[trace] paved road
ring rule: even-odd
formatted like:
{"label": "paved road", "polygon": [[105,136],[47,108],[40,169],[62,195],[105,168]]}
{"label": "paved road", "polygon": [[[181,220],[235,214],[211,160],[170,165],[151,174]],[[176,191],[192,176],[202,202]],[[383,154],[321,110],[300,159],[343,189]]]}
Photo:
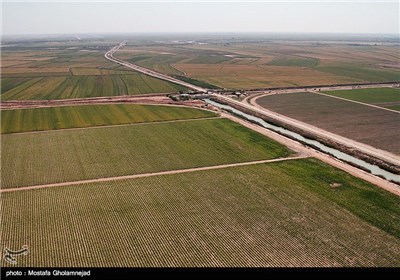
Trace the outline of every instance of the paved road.
{"label": "paved road", "polygon": [[125,45],[125,42],[121,42],[120,44],[114,47],[105,54],[105,58],[109,60],[142,73],[153,77],[174,83],[191,89],[198,92],[207,92],[207,89],[188,83],[174,78],[169,76],[140,66],[135,64],[130,63],[114,57],[114,53],[118,51],[119,49]]}
{"label": "paved road", "polygon": [[[196,91],[201,92],[207,92],[208,89],[197,86],[190,83],[179,80],[165,74],[160,73],[120,59],[113,56],[120,48],[124,46],[126,42],[124,41],[118,45],[114,47],[105,54],[105,58],[109,60],[137,71],[150,76],[164,80],[187,87]],[[243,91],[250,91],[255,94],[260,93],[265,93],[269,92],[273,94],[276,94],[292,92],[297,92],[322,90],[326,91],[335,90],[347,90],[356,88],[358,89],[365,88],[388,87],[395,86],[399,86],[399,82],[389,82],[391,83],[380,84],[382,83],[372,84],[356,84],[333,86],[316,86],[311,88],[309,87],[301,87],[286,89],[264,90],[256,91],[252,89],[248,89]],[[232,91],[236,91],[233,88]]]}

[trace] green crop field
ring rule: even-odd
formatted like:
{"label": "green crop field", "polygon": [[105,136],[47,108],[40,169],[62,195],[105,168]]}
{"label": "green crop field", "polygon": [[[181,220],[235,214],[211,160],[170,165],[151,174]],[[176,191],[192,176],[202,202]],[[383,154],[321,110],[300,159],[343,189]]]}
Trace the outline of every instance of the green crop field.
{"label": "green crop field", "polygon": [[234,58],[229,57],[230,52],[222,52],[210,50],[192,49],[185,47],[180,47],[174,46],[173,48],[166,46],[161,46],[158,48],[151,47],[136,46],[132,49],[128,46],[115,54],[117,57],[150,69],[171,75],[177,75],[181,76],[185,74],[174,66],[174,64],[182,62],[193,64],[218,64],[228,62]]}
{"label": "green crop field", "polygon": [[365,82],[369,81],[374,82],[395,82],[400,81],[400,72],[391,70],[384,70],[377,68],[372,68],[367,66],[361,65],[355,65],[344,63],[338,65],[334,65],[318,66],[317,70],[337,75],[338,76],[342,76]]}
{"label": "green crop field", "polygon": [[281,57],[283,58],[278,58],[269,63],[269,65],[284,66],[290,66],[309,67],[311,68],[317,66],[319,62],[319,60],[315,58],[289,58]]}
{"label": "green crop field", "polygon": [[[263,42],[255,43],[231,42],[227,44],[151,44],[147,42],[143,45],[135,41],[118,51],[115,56],[139,65],[189,81],[212,88],[216,87],[237,89],[351,83],[400,81],[400,71],[393,66],[399,59],[397,48],[390,46],[360,46],[332,43],[328,45],[316,45],[312,42],[294,42],[289,45],[279,42]],[[187,89],[170,83],[142,75],[105,59],[104,54],[116,41],[88,42],[86,47],[77,42],[75,47],[71,47],[71,42],[51,42],[45,47],[35,44],[23,48],[19,47],[7,49],[2,53],[2,99],[46,99],[152,93],[167,92],[174,92]]]}
{"label": "green crop field", "polygon": [[185,91],[187,88],[144,75],[104,59],[104,54],[109,48],[103,45],[100,50],[96,48],[89,49],[76,46],[72,49],[59,46],[53,42],[57,46],[52,49],[44,48],[28,48],[22,50],[18,48],[6,49],[2,54],[1,100],[49,99],[62,99],[87,97],[123,95],[135,95],[140,94]]}
{"label": "green crop field", "polygon": [[73,128],[110,125],[164,121],[212,117],[217,116],[214,112],[190,108],[169,106],[149,105],[121,104],[117,105],[95,105],[55,107],[28,109],[6,110],[1,110],[1,133],[9,133],[47,130]]}
{"label": "green crop field", "polygon": [[32,134],[10,134],[2,135],[1,147],[2,157],[2,166],[1,170],[2,188],[24,186],[126,175],[223,164],[275,158],[289,155],[287,148],[278,143],[235,123],[225,119],[196,120],[171,123],[162,123],[131,126],[123,126],[99,128],[89,128],[78,130],[40,132]]}
{"label": "green crop field", "polygon": [[[105,59],[104,54],[111,46],[111,42],[109,47],[101,47],[101,50],[97,49],[88,49],[77,46],[71,50],[61,46],[50,49],[47,47],[41,47],[35,48],[30,46],[26,46],[22,49],[17,47],[4,49],[1,54],[2,60],[2,76],[5,77],[7,76],[14,77],[19,75],[26,76],[26,73],[39,72],[43,72],[43,71],[51,73],[56,72],[53,70],[64,69],[68,73],[70,69],[83,67],[96,69],[107,68],[107,69],[118,68],[118,65]],[[52,69],[52,71],[44,71],[47,69]]]}
{"label": "green crop field", "polygon": [[400,89],[394,88],[374,88],[370,89],[356,89],[352,90],[330,91],[325,92],[323,93],[347,99],[366,103],[376,105],[383,107],[392,109],[399,110],[398,108],[400,104]]}
{"label": "green crop field", "polygon": [[385,106],[386,108],[394,110],[400,111],[400,105],[397,105],[393,106]]}
{"label": "green crop field", "polygon": [[[24,244],[29,245],[29,254],[18,258],[18,266],[82,267],[181,266],[292,266],[400,266],[400,198],[394,195],[313,159],[282,162],[134,179],[6,193],[2,194],[1,230],[1,247],[19,248]],[[342,184],[334,189],[331,183]],[[2,266],[10,266],[3,259]]]}
{"label": "green crop field", "polygon": [[203,81],[196,80],[192,78],[187,77],[187,76],[174,75],[172,76],[182,81],[184,81],[192,84],[198,86],[210,89],[217,89],[220,88],[216,86]]}
{"label": "green crop field", "polygon": [[180,90],[185,90],[187,88],[138,73],[133,73],[126,75],[96,75],[76,76],[50,77],[24,78],[6,78],[2,79],[2,92],[1,96],[2,100],[50,99],[64,99],[86,97],[113,96],[116,95],[133,95],[153,93],[176,92]]}

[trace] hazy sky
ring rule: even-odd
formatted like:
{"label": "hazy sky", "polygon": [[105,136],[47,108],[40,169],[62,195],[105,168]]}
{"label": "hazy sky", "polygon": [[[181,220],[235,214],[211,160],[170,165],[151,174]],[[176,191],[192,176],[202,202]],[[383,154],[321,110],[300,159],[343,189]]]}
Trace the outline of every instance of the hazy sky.
{"label": "hazy sky", "polygon": [[146,32],[321,32],[344,33],[399,33],[399,1],[383,2],[351,2],[345,1],[327,2],[315,1],[301,2],[297,1],[285,2],[281,1],[257,2],[168,2],[164,1],[154,2],[78,2],[48,3],[28,1],[22,2],[5,0],[2,5],[2,28],[3,34],[52,34],[75,33]]}

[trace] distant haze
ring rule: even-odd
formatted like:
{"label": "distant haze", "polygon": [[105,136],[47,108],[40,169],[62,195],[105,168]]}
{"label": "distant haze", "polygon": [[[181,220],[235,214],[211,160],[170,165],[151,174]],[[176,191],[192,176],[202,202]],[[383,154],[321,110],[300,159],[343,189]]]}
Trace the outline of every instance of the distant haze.
{"label": "distant haze", "polygon": [[262,2],[241,3],[233,2],[163,2],[155,3],[137,2],[97,2],[41,3],[3,2],[2,9],[2,31],[4,35],[19,34],[112,33],[151,32],[275,32],[308,33],[366,33],[399,34],[399,2]]}

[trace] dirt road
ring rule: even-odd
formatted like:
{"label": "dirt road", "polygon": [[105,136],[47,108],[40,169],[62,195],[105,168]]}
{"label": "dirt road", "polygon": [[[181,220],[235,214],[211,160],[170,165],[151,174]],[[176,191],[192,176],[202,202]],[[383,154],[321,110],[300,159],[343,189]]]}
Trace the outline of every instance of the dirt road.
{"label": "dirt road", "polygon": [[130,179],[131,179],[172,174],[176,174],[192,172],[210,170],[227,168],[231,167],[251,165],[276,162],[306,158],[306,156],[296,156],[298,157],[279,158],[275,159],[254,161],[229,164],[192,168],[176,170],[140,174],[120,176],[103,178],[84,180],[68,182],[57,183],[40,185],[23,187],[19,187],[6,189],[1,189],[0,193],[9,192],[37,189],[45,188],[77,185],[91,183],[112,181]]}
{"label": "dirt road", "polygon": [[[73,185],[95,182],[99,182],[128,179],[152,176],[190,172],[264,163],[298,159],[310,156],[314,157],[318,159],[378,186],[400,196],[400,189],[397,185],[380,178],[320,152],[304,146],[297,142],[271,131],[233,116],[226,114],[222,114],[226,117],[249,128],[259,132],[287,146],[299,154],[298,157],[238,163],[215,166],[152,173],[86,180],[25,187],[0,190],[0,192],[7,192],[51,187]],[[1,109],[35,108],[42,107],[101,104],[126,103],[164,105],[202,107],[203,103],[200,101],[182,102],[175,102],[163,95],[153,95],[151,96],[122,96],[91,98],[86,98],[71,100],[14,101],[2,102]],[[358,149],[365,153],[389,162],[396,164],[400,163],[400,157],[385,151],[380,150],[364,144],[334,134],[265,109],[256,103],[256,99],[263,95],[265,91],[257,93],[260,95],[253,99],[254,95],[247,99],[252,105],[233,100],[222,95],[217,95],[221,98],[225,99],[254,111],[290,124],[345,145]],[[109,60],[137,71],[148,75],[184,86],[200,92],[206,92],[208,90],[134,64],[129,63],[113,57],[114,53],[126,43],[124,42],[113,48],[105,54],[105,58]],[[311,89],[299,88],[294,89],[284,89],[269,91],[270,94],[278,94],[282,93],[306,91]],[[355,85],[341,86],[315,87],[321,90],[336,90],[353,89]],[[360,85],[356,88],[387,87],[388,85],[378,85]]]}
{"label": "dirt road", "polygon": [[369,155],[387,162],[397,165],[399,165],[400,161],[400,156],[394,154],[389,152],[378,149],[373,147],[338,135],[305,123],[277,113],[266,109],[256,103],[257,99],[263,95],[261,95],[249,100],[251,103],[251,105],[238,101],[233,100],[229,97],[218,95],[218,97],[225,100],[237,105],[242,106],[253,111],[266,116],[309,132],[320,137],[332,140],[339,144],[358,150],[365,154]]}
{"label": "dirt road", "polygon": [[99,125],[95,126],[95,125],[85,127],[65,128],[56,129],[42,130],[32,131],[22,132],[4,133],[3,135],[9,134],[13,134],[13,135],[17,134],[19,135],[45,133],[53,132],[58,131],[71,131],[89,129],[96,129],[114,127],[135,126],[147,125],[165,123],[173,123],[191,121],[198,121],[223,118],[219,116],[215,116],[215,117],[192,118],[184,119],[170,120],[158,121],[154,121],[135,123],[118,124],[106,125]]}
{"label": "dirt road", "polygon": [[364,180],[388,191],[399,196],[400,196],[400,187],[397,185],[360,169],[350,165],[335,158],[327,154],[322,153],[304,145],[296,141],[279,134],[257,125],[226,113],[222,113],[223,116],[232,120],[248,128],[258,132],[285,145],[299,154],[300,157],[313,157],[318,159],[328,164],[344,171],[356,177],[360,178]]}
{"label": "dirt road", "polygon": [[153,95],[133,96],[120,96],[98,97],[71,99],[49,100],[24,100],[2,101],[0,105],[1,110],[25,109],[32,108],[54,107],[61,106],[93,105],[100,104],[132,104],[155,105],[178,106],[188,106],[200,108],[205,104],[198,100],[191,100],[178,102],[174,101],[166,96],[166,94],[156,94],[158,95],[151,94]]}
{"label": "dirt road", "polygon": [[241,166],[283,161],[299,159],[303,158],[312,157],[316,158],[326,163],[373,184],[399,196],[400,196],[400,187],[379,177],[373,175],[323,153],[317,151],[298,142],[279,134],[262,127],[226,113],[221,112],[221,116],[229,119],[279,142],[291,149],[297,153],[295,157],[283,158],[268,160],[255,161],[229,164],[213,166],[176,170],[151,173],[130,175],[95,179],[49,184],[23,187],[6,189],[1,189],[0,193],[7,192],[18,191],[35,189],[62,186],[66,186],[82,184],[86,183],[103,182],[118,180],[130,179],[153,176],[184,173],[191,172],[227,168],[237,166]]}
{"label": "dirt road", "polygon": [[314,92],[312,93],[316,94],[332,98],[334,98],[342,100],[349,102],[355,103],[370,107],[377,108],[383,110],[392,112],[400,114],[400,111],[398,111],[383,107],[371,104],[361,102],[348,99],[336,96],[331,95],[318,92]]}

